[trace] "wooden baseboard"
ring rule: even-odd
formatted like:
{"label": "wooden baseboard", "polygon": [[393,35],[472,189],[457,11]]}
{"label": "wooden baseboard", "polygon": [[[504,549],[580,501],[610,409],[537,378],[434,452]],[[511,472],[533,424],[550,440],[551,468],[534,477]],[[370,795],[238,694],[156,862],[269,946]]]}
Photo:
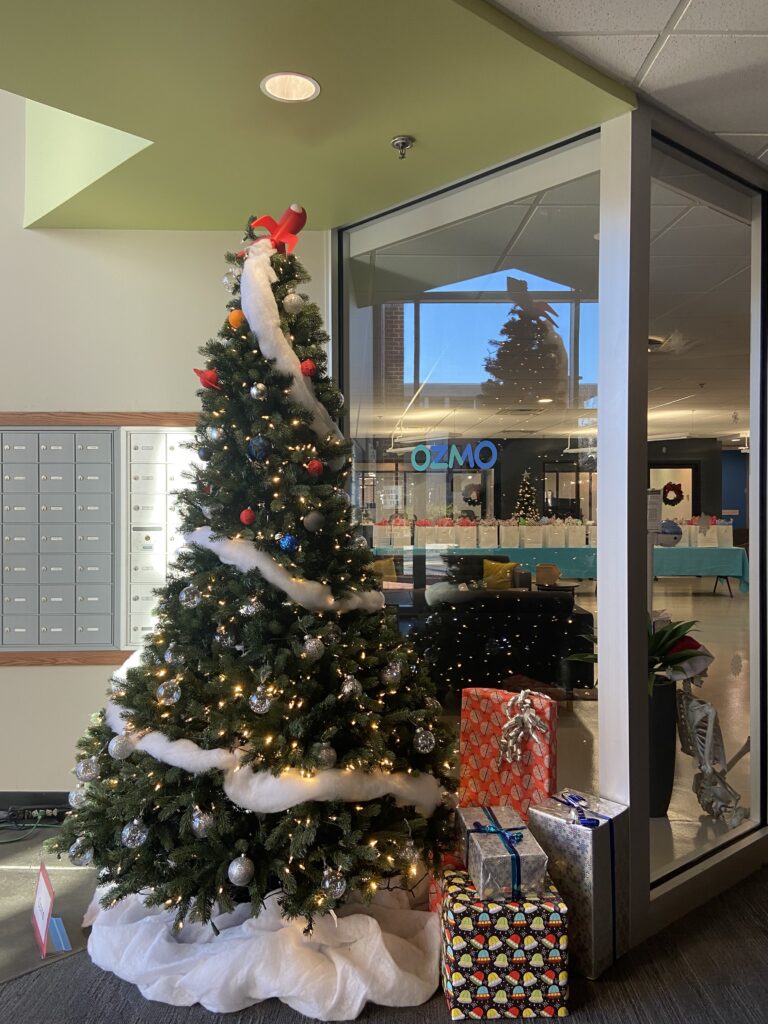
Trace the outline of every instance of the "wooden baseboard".
{"label": "wooden baseboard", "polygon": [[171,426],[192,427],[196,425],[200,413],[186,412],[112,412],[66,411],[55,412],[33,411],[0,412],[0,426],[22,427],[27,426],[52,427],[103,426],[113,427],[158,426]]}
{"label": "wooden baseboard", "polygon": [[132,651],[110,650],[82,650],[60,651],[51,650],[19,651],[6,650],[0,650],[0,667],[35,667],[58,666],[119,666],[133,653]]}

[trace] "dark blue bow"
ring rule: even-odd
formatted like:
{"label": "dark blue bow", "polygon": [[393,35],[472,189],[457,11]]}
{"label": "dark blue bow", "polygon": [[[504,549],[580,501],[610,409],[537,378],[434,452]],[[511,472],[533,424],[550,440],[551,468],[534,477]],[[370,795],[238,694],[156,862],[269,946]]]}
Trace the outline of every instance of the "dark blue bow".
{"label": "dark blue bow", "polygon": [[592,817],[588,816],[585,812],[591,809],[587,800],[579,795],[565,792],[562,797],[553,797],[556,801],[576,811],[578,816],[578,824],[587,828],[594,829],[600,827],[600,817],[604,820],[609,820],[604,816]]}
{"label": "dark blue bow", "polygon": [[490,823],[484,824],[478,821],[474,822],[472,827],[467,829],[465,849],[465,864],[469,862],[469,839],[471,834],[488,834],[497,835],[510,855],[511,883],[512,895],[517,897],[520,893],[520,857],[516,845],[524,839],[522,830],[526,826],[517,826],[511,829],[506,829],[501,826],[495,813],[491,808],[483,807],[482,809]]}

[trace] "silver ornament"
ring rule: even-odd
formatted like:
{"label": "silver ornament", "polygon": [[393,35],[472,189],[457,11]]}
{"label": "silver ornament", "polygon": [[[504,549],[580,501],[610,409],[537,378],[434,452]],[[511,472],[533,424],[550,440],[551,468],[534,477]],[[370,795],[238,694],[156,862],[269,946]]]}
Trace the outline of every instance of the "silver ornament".
{"label": "silver ornament", "polygon": [[175,680],[167,680],[159,685],[156,690],[157,699],[159,704],[163,706],[171,706],[178,702],[181,696],[181,688]]}
{"label": "silver ornament", "polygon": [[228,292],[234,293],[239,281],[241,271],[233,269],[228,269],[222,278],[222,283]]}
{"label": "silver ornament", "polygon": [[328,464],[330,469],[334,472],[338,472],[343,469],[347,462],[347,456],[339,456],[329,460]]}
{"label": "silver ornament", "polygon": [[340,406],[343,407],[345,403],[345,397],[343,393],[339,391],[338,394],[338,401]]}
{"label": "silver ornament", "polygon": [[433,697],[426,697],[424,703],[424,707],[428,710],[433,712],[438,713],[442,711],[442,706],[439,700]]}
{"label": "silver ornament", "polygon": [[328,897],[334,900],[340,899],[346,891],[347,887],[347,883],[342,871],[328,867],[324,871],[321,882],[321,889]]}
{"label": "silver ornament", "polygon": [[89,782],[99,778],[100,770],[98,756],[94,756],[84,759],[78,762],[75,768],[75,774],[78,780],[82,782]]}
{"label": "silver ornament", "polygon": [[395,686],[400,682],[401,676],[401,667],[399,662],[393,661],[385,666],[381,673],[382,682],[388,685]]}
{"label": "silver ornament", "polygon": [[223,432],[221,428],[215,425],[211,425],[206,428],[205,433],[207,438],[212,441],[217,441],[221,439]]}
{"label": "silver ornament", "polygon": [[192,831],[197,838],[205,838],[213,828],[214,819],[212,814],[204,811],[197,806],[193,811],[191,822]]}
{"label": "silver ornament", "polygon": [[356,536],[353,541],[353,546],[360,549],[367,549],[369,545],[367,539],[363,536]]}
{"label": "silver ornament", "polygon": [[336,623],[330,623],[323,631],[323,640],[329,644],[335,644],[339,643],[342,637],[342,631]]}
{"label": "silver ornament", "polygon": [[121,832],[121,839],[122,845],[130,849],[134,849],[141,846],[145,843],[149,833],[148,829],[140,819],[136,818],[124,826]]}
{"label": "silver ornament", "polygon": [[325,525],[325,517],[321,512],[314,510],[305,515],[302,522],[305,529],[309,532],[314,533],[320,530]]}
{"label": "silver ornament", "polygon": [[356,698],[361,696],[363,692],[363,687],[359,680],[354,675],[346,675],[343,680],[340,688],[341,696],[346,699],[351,698]]}
{"label": "silver ornament", "polygon": [[418,851],[415,844],[412,839],[408,839],[404,844],[401,851],[402,858],[409,863],[412,863],[418,859]]}
{"label": "silver ornament", "polygon": [[295,315],[299,313],[305,305],[305,301],[301,295],[294,291],[286,294],[282,301],[283,309],[290,315]]}
{"label": "silver ornament", "polygon": [[310,749],[310,754],[318,763],[318,767],[324,770],[330,769],[334,767],[337,761],[337,754],[334,748],[327,742],[314,743]]}
{"label": "silver ornament", "polygon": [[415,732],[413,742],[414,749],[421,754],[429,754],[435,749],[436,741],[434,734],[430,730],[418,727]]}
{"label": "silver ornament", "polygon": [[121,697],[125,695],[126,691],[126,681],[115,675],[114,675],[110,677],[110,690],[112,695],[116,697]]}
{"label": "silver ornament", "polygon": [[134,746],[130,738],[125,734],[119,734],[112,737],[108,745],[108,753],[116,760],[122,760],[128,758],[133,752]]}
{"label": "silver ornament", "polygon": [[175,642],[171,642],[164,653],[163,658],[166,664],[184,664],[185,658],[176,648],[177,646]]}
{"label": "silver ornament", "polygon": [[255,866],[252,860],[242,854],[231,861],[228,867],[228,877],[230,882],[236,886],[246,886],[250,883],[254,876],[255,870]]}
{"label": "silver ornament", "polygon": [[268,388],[264,383],[258,382],[254,382],[251,387],[249,392],[252,399],[259,401],[262,401],[266,399],[268,394]]}
{"label": "silver ornament", "polygon": [[252,711],[257,714],[266,714],[270,709],[272,702],[264,686],[260,686],[249,696],[249,705]]}
{"label": "silver ornament", "polygon": [[304,653],[310,661],[316,661],[322,658],[325,652],[325,646],[323,642],[320,638],[307,635],[304,637],[303,648]]}
{"label": "silver ornament", "polygon": [[197,607],[202,602],[202,596],[196,586],[192,585],[187,585],[179,594],[179,601],[184,607],[191,608]]}
{"label": "silver ornament", "polygon": [[77,809],[83,806],[87,797],[87,789],[83,786],[78,786],[68,794],[68,803],[71,808]]}
{"label": "silver ornament", "polygon": [[264,606],[260,600],[255,598],[243,604],[239,609],[240,614],[246,617],[252,617],[264,610]]}
{"label": "silver ornament", "polygon": [[86,844],[85,840],[81,839],[77,839],[68,849],[68,855],[72,864],[76,866],[88,866],[93,860],[94,852],[92,848]]}

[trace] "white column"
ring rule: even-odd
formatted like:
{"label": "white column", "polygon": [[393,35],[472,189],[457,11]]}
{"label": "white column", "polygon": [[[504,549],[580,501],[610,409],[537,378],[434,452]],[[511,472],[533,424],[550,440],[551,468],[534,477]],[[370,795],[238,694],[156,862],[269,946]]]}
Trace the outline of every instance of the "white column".
{"label": "white column", "polygon": [[597,560],[600,772],[600,794],[630,806],[631,850],[630,905],[633,943],[641,938],[647,925],[650,881],[649,869],[646,587],[647,382],[650,173],[650,126],[645,112],[635,111],[603,124],[601,135],[600,243],[599,268],[598,489],[599,529]]}

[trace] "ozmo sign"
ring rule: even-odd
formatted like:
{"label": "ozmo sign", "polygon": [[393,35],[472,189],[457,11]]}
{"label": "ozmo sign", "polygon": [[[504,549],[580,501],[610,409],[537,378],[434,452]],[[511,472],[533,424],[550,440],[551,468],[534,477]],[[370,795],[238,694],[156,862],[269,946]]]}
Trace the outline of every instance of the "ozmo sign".
{"label": "ozmo sign", "polygon": [[423,472],[429,470],[447,470],[457,468],[464,468],[485,470],[490,469],[496,464],[498,453],[496,445],[492,441],[485,439],[474,444],[468,443],[462,448],[457,445],[436,444],[428,446],[423,444],[415,446],[411,453],[411,465],[416,472]]}

